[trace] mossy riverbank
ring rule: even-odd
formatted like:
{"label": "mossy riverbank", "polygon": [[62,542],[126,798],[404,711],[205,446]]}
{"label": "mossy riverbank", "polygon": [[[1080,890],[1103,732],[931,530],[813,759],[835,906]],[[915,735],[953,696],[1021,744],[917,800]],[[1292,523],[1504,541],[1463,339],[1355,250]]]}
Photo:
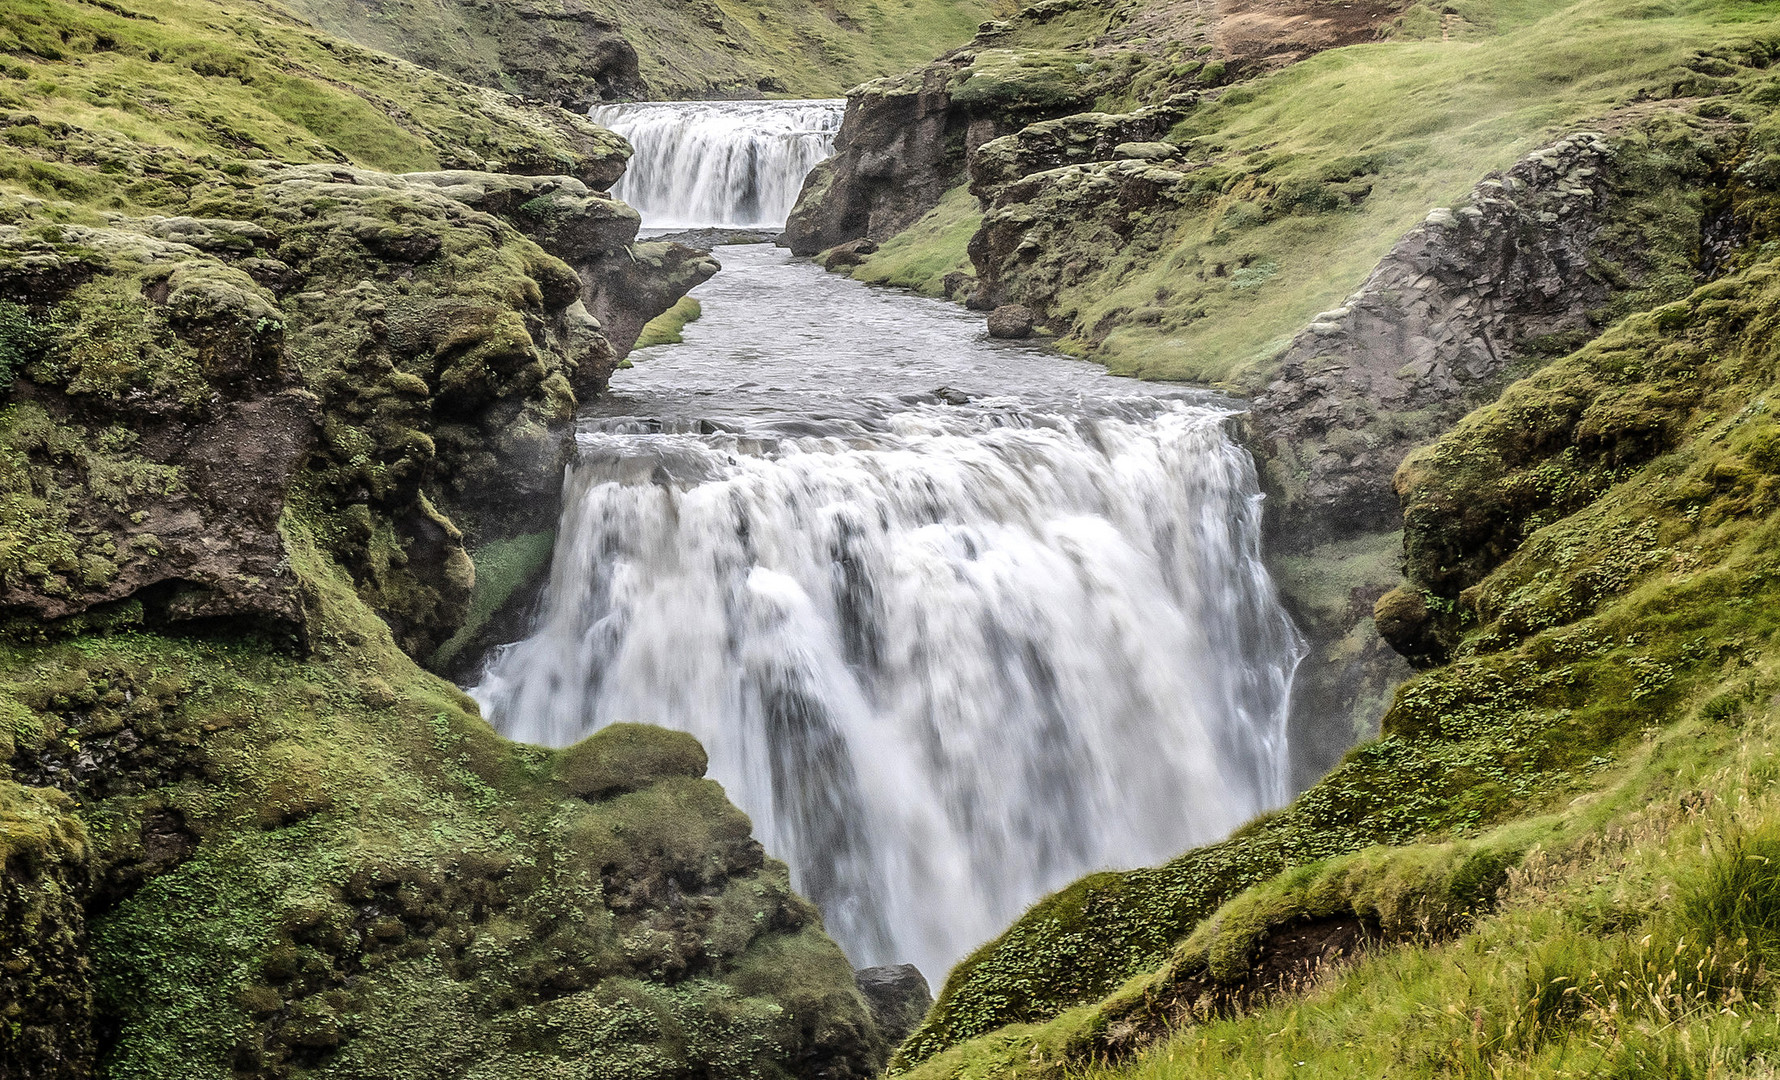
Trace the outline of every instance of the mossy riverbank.
{"label": "mossy riverbank", "polygon": [[581,116],[445,77],[329,37],[271,7],[175,0],[128,7],[44,1],[14,5],[0,32],[0,867],[0,1075],[71,1080],[89,1077],[868,1076],[887,1052],[839,950],[714,781],[690,738],[627,725],[559,753],[503,741],[462,693],[419,663],[447,667],[547,565],[576,406],[601,391],[631,335],[717,268],[701,252],[635,241],[638,216],[601,192],[623,171],[628,147]]}

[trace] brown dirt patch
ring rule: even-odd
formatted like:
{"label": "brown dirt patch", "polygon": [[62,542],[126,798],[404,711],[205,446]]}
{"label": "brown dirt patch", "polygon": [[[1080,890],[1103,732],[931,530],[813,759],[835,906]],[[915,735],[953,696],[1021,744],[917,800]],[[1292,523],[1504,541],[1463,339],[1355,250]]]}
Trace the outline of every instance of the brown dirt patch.
{"label": "brown dirt patch", "polygon": [[1203,973],[1174,981],[1109,1021],[1090,1052],[1097,1061],[1121,1061],[1178,1028],[1208,1019],[1238,1015],[1274,997],[1304,993],[1329,969],[1351,962],[1381,939],[1378,927],[1370,921],[1348,913],[1284,925],[1271,930],[1261,943],[1246,978],[1237,984],[1219,983]]}
{"label": "brown dirt patch", "polygon": [[1383,30],[1409,6],[1411,0],[1216,0],[1216,21],[1212,40],[1224,57],[1245,61],[1265,61],[1267,67],[1299,61],[1322,50],[1377,40]]}

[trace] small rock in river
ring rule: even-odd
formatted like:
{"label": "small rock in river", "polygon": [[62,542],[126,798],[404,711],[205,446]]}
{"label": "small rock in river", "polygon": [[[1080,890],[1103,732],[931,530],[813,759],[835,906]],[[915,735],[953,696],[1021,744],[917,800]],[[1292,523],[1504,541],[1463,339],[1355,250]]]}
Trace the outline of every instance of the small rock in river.
{"label": "small rock in river", "polygon": [[1022,305],[1004,305],[995,309],[988,317],[988,331],[991,337],[1003,339],[1023,339],[1032,335],[1037,315],[1030,309]]}

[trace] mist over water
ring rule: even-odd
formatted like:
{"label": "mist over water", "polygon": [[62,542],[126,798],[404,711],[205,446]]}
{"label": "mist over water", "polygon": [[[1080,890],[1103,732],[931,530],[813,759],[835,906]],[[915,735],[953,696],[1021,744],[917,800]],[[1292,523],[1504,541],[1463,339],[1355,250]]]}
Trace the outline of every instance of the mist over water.
{"label": "mist over water", "polygon": [[636,151],[626,174],[612,192],[640,212],[646,229],[715,228],[783,228],[809,170],[832,153],[846,104],[845,100],[772,102],[680,102],[603,105],[592,108],[590,118],[629,139]]}
{"label": "mist over water", "polygon": [[[765,247],[721,248],[726,270],[699,291],[707,314],[687,327],[685,345],[643,351],[583,420],[552,575],[531,637],[496,654],[475,694],[502,732],[519,739],[561,746],[619,719],[657,723],[697,734],[722,782],[857,965],[914,961],[933,979],[1036,899],[1090,870],[1156,863],[1286,800],[1286,706],[1301,646],[1259,559],[1260,497],[1250,458],[1224,434],[1229,404],[1210,396],[1114,379],[1097,366],[982,337],[980,319],[944,303],[866,288]],[[930,392],[944,383],[972,400],[946,405]]]}

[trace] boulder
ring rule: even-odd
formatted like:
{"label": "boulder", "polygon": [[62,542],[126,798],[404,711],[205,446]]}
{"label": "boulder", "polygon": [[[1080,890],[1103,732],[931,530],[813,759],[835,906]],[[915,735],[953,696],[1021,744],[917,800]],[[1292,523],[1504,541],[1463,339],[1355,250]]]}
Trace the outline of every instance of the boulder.
{"label": "boulder", "polygon": [[859,239],[835,246],[824,253],[819,261],[826,270],[835,271],[857,266],[863,263],[867,257],[877,252],[879,248],[876,243],[868,239]]}
{"label": "boulder", "polygon": [[903,1042],[931,1008],[933,1000],[928,984],[918,969],[912,965],[887,965],[862,969],[855,973],[855,982],[878,1028],[892,1046]]}
{"label": "boulder", "polygon": [[964,271],[953,271],[946,274],[942,279],[942,289],[947,299],[958,299],[961,293],[967,295],[974,290],[976,283],[976,278],[971,274]]}
{"label": "boulder", "polygon": [[1032,335],[1037,318],[1036,313],[1023,305],[1013,304],[996,307],[987,318],[988,330],[991,337],[1001,339],[1025,339]]}

